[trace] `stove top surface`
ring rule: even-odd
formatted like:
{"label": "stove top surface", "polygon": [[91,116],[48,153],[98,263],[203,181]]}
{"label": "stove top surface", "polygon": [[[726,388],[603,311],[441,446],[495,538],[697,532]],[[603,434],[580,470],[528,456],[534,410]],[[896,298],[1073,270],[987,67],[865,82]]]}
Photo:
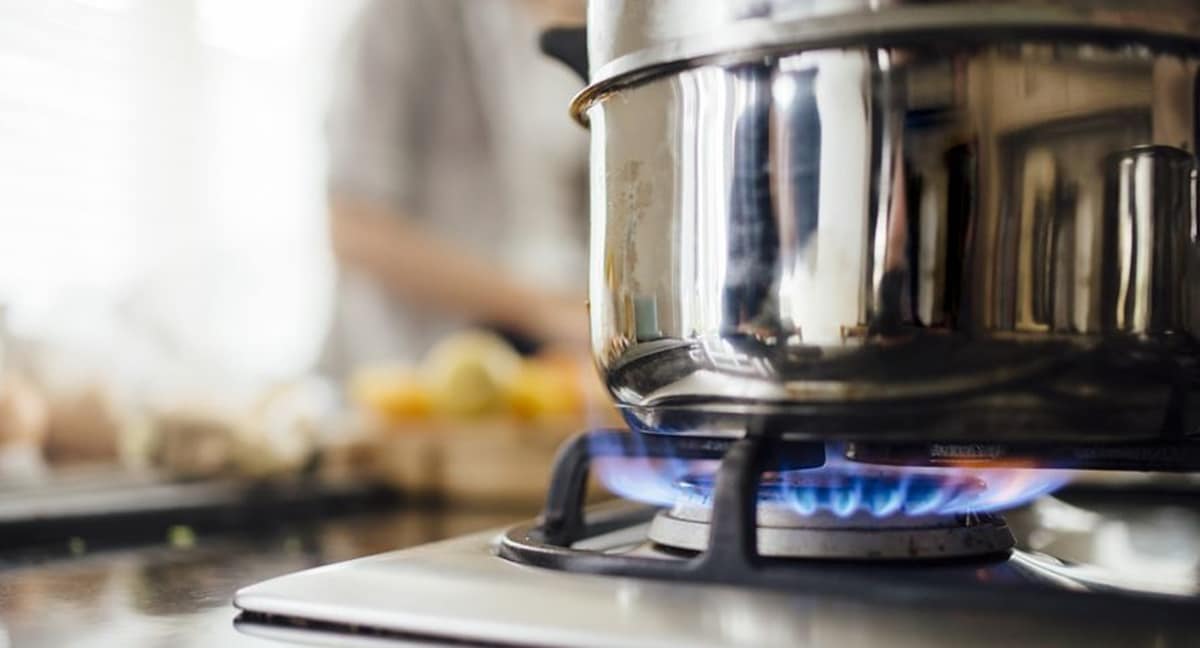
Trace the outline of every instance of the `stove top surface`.
{"label": "stove top surface", "polygon": [[[1169,504],[1088,507],[1047,497],[1007,516],[1019,546],[1008,558],[917,564],[887,564],[811,561],[799,568],[806,577],[797,588],[785,590],[579,574],[516,564],[497,556],[499,539],[515,530],[498,530],[311,570],[261,583],[240,591],[235,604],[245,611],[238,627],[252,633],[316,632],[375,642],[468,642],[517,646],[613,646],[982,645],[1185,645],[1200,633],[1200,533],[1200,512]],[[687,558],[647,542],[648,522],[581,539],[575,548],[672,561]],[[596,516],[627,514],[638,508],[622,503],[591,511]]]}

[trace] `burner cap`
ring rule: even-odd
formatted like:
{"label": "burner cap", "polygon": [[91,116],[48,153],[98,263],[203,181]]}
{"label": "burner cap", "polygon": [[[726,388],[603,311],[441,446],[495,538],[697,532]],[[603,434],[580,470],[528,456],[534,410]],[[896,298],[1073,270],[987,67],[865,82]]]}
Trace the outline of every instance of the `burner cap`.
{"label": "burner cap", "polygon": [[[1014,547],[1014,539],[1002,517],[977,513],[947,514],[914,514],[898,505],[890,514],[880,515],[878,509],[854,506],[841,495],[853,476],[862,492],[863,475],[825,474],[798,476],[768,475],[762,486],[757,514],[759,555],[774,557],[844,560],[924,560],[987,556],[1005,553]],[[711,515],[711,480],[706,477],[692,477],[680,484],[684,496],[670,509],[657,514],[648,532],[651,540],[663,546],[699,552],[707,548]],[[976,480],[959,479],[945,482],[926,475],[921,488],[941,487],[948,496],[976,493],[985,486]],[[864,478],[882,480],[883,476]],[[805,493],[799,500],[796,492]]]}

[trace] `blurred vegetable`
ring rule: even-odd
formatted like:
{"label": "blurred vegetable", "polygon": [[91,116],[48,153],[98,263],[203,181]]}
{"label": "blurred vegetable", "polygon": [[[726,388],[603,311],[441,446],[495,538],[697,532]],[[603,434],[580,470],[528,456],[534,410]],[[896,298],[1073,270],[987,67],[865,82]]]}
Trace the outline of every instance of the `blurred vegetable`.
{"label": "blurred vegetable", "polygon": [[119,455],[119,440],[124,422],[124,416],[109,392],[100,384],[90,384],[79,389],[57,395],[51,400],[46,455],[48,460],[54,464],[89,463],[115,463]]}
{"label": "blurred vegetable", "polygon": [[238,470],[240,475],[258,478],[300,473],[316,455],[323,419],[329,416],[333,408],[334,395],[329,385],[316,379],[307,379],[281,384],[263,394],[252,409],[249,418],[240,430],[236,460]]}
{"label": "blurred vegetable", "polygon": [[408,423],[428,422],[435,419],[494,418],[506,417],[523,422],[552,421],[585,425],[584,417],[595,416],[608,423],[612,420],[610,403],[589,363],[571,355],[551,353],[531,358],[522,358],[502,339],[489,333],[467,332],[451,336],[434,347],[419,368],[375,368],[359,370],[349,385],[350,398],[361,408],[394,429],[420,430],[420,426],[404,426]]}
{"label": "blurred vegetable", "polygon": [[0,446],[29,446],[41,448],[46,439],[49,422],[49,409],[43,396],[29,381],[18,375],[10,374],[0,379]]}
{"label": "blurred vegetable", "polygon": [[301,379],[279,384],[263,392],[247,407],[218,406],[214,404],[179,406],[160,412],[154,419],[151,431],[143,446],[149,464],[175,478],[196,479],[224,476],[235,476],[257,479],[298,474],[306,468],[317,454],[321,427],[332,408],[333,394],[328,385],[316,379]]}
{"label": "blurred vegetable", "polygon": [[419,419],[429,416],[433,410],[433,397],[424,381],[417,372],[401,369],[366,369],[356,373],[350,384],[350,397],[357,405],[375,413],[389,423],[401,423],[408,420]]}
{"label": "blurred vegetable", "polygon": [[519,418],[530,419],[564,417],[578,415],[583,412],[584,397],[577,368],[573,362],[551,361],[536,359],[524,363],[509,389],[509,405],[513,414]]}
{"label": "blurred vegetable", "polygon": [[428,353],[422,369],[429,383],[435,410],[453,416],[477,416],[499,410],[505,403],[507,390],[521,370],[522,359],[503,339],[491,334],[480,332],[466,332],[449,337],[438,344]]}
{"label": "blurred vegetable", "polygon": [[29,381],[15,374],[11,374],[0,380],[0,480],[35,480],[41,477],[45,471],[44,448],[49,422],[49,409],[44,397]]}
{"label": "blurred vegetable", "polygon": [[155,419],[153,435],[148,447],[150,454],[150,464],[173,477],[183,479],[197,479],[213,477],[232,471],[236,457],[236,422],[214,411],[202,408],[181,408],[159,414]]}

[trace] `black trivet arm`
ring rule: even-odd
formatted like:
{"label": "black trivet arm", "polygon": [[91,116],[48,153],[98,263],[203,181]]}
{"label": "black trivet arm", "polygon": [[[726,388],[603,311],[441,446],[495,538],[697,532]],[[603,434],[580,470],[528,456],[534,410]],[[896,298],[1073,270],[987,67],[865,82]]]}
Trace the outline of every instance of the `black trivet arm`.
{"label": "black trivet arm", "polygon": [[587,432],[572,438],[560,448],[555,460],[541,526],[545,542],[552,545],[568,546],[582,537],[585,529],[584,506],[590,469],[592,440]]}
{"label": "black trivet arm", "polygon": [[724,456],[717,474],[712,501],[712,509],[707,550],[697,558],[695,570],[719,581],[725,576],[743,576],[755,569],[760,561],[757,544],[757,509],[759,485],[767,455],[768,440],[755,435],[738,440]]}

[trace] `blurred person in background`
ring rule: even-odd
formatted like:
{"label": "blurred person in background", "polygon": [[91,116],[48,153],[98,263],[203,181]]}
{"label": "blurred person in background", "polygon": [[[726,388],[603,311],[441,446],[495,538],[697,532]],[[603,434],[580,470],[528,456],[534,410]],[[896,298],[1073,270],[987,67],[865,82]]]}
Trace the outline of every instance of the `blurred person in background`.
{"label": "blurred person in background", "polygon": [[340,272],[336,310],[322,365],[331,376],[339,377],[364,364],[412,361],[442,336],[468,325],[485,325],[539,345],[584,349],[588,331],[584,301],[586,274],[586,133],[567,117],[567,104],[581,85],[568,70],[538,52],[537,34],[550,25],[583,24],[584,0],[369,0],[349,34],[329,116],[331,235]]}

